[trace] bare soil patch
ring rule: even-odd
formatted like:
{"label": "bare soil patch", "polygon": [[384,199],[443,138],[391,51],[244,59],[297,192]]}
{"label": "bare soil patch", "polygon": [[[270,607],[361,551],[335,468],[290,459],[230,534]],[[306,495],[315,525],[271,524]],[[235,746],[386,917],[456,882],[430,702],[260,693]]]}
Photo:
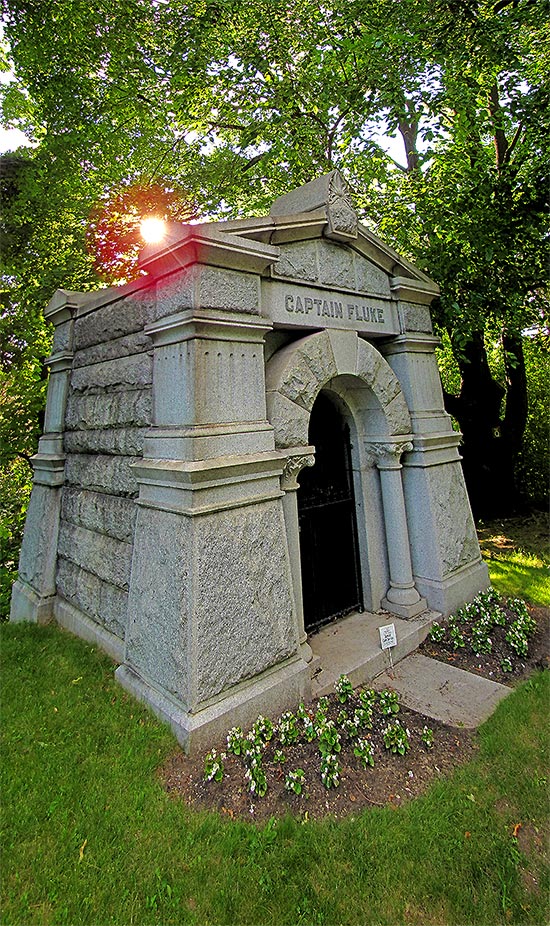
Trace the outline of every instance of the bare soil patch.
{"label": "bare soil patch", "polygon": [[[275,738],[266,746],[263,762],[269,787],[264,797],[255,797],[247,791],[242,760],[228,753],[225,763],[225,773],[222,782],[204,781],[204,755],[191,758],[179,750],[170,757],[160,772],[164,786],[170,793],[182,798],[195,810],[204,809],[215,810],[230,818],[243,818],[260,822],[287,815],[318,820],[328,814],[340,818],[368,807],[387,806],[396,807],[422,793],[435,778],[449,773],[459,764],[468,760],[476,749],[475,738],[470,731],[453,728],[402,707],[397,717],[410,733],[411,747],[404,756],[390,753],[383,746],[382,731],[389,721],[387,717],[378,716],[370,733],[375,749],[375,766],[365,769],[354,755],[352,743],[344,737],[338,759],[341,765],[340,783],[338,787],[326,789],[320,778],[320,757],[317,743],[300,742],[284,749],[287,760],[282,766],[273,761],[274,751],[280,747]],[[285,789],[284,783],[286,771],[301,768],[305,774],[305,790],[299,795]],[[425,724],[434,732],[434,746],[429,750],[420,739]],[[329,716],[335,719],[343,707],[331,697]],[[317,701],[309,705],[315,712]],[[220,743],[218,753],[226,744]]]}
{"label": "bare soil patch", "polygon": [[[327,789],[320,778],[320,755],[317,741],[307,743],[303,737],[295,744],[281,748],[287,761],[282,765],[274,761],[275,752],[282,747],[275,736],[266,747],[262,757],[268,788],[264,797],[253,796],[247,789],[242,758],[228,753],[225,741],[217,744],[217,752],[227,751],[222,782],[204,781],[204,754],[188,757],[179,749],[172,754],[159,771],[163,785],[169,793],[184,800],[193,809],[213,810],[232,819],[238,818],[261,822],[286,815],[317,820],[329,814],[337,818],[378,806],[396,807],[423,794],[435,779],[449,774],[472,757],[477,748],[475,732],[452,727],[401,706],[399,713],[389,717],[376,712],[372,729],[360,734],[369,738],[374,747],[375,767],[364,768],[353,752],[354,740],[343,733],[341,751],[337,757],[341,767],[339,787]],[[528,656],[514,661],[513,673],[503,673],[499,663],[506,646],[500,639],[494,643],[494,652],[477,657],[471,652],[450,652],[441,645],[426,641],[419,650],[423,653],[484,677],[512,686],[527,678],[536,670],[550,667],[550,608],[532,608],[528,609],[537,622],[537,629],[530,641]],[[393,754],[384,747],[383,730],[396,718],[410,733],[410,746],[405,755]],[[300,796],[284,788],[286,771],[303,769],[305,785]],[[334,695],[330,696],[327,717],[338,723],[338,716],[344,709],[351,716],[357,702],[357,691],[352,701],[342,706]],[[433,730],[433,746],[429,749],[422,740],[423,727]],[[307,706],[313,715],[317,711],[318,701]]]}

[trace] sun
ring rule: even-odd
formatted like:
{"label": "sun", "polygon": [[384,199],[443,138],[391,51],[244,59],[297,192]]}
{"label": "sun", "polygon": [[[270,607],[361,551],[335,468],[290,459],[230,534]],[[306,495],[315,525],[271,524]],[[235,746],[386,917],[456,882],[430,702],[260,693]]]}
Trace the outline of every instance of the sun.
{"label": "sun", "polygon": [[152,216],[141,219],[140,226],[140,233],[142,237],[147,244],[152,244],[159,243],[165,238],[167,231],[166,222],[162,219]]}

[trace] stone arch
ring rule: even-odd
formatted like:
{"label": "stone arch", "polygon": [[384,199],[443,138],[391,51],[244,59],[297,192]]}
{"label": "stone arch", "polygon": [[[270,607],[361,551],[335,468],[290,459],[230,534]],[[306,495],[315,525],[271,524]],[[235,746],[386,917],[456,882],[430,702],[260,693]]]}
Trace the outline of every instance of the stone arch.
{"label": "stone arch", "polygon": [[268,417],[275,431],[275,443],[278,450],[308,445],[308,427],[311,410],[319,392],[332,380],[339,376],[355,377],[372,390],[380,406],[385,424],[386,435],[388,438],[411,434],[411,421],[409,411],[398,379],[387,362],[373,345],[360,338],[355,331],[326,330],[307,336],[284,347],[271,358],[266,367],[266,381]]}

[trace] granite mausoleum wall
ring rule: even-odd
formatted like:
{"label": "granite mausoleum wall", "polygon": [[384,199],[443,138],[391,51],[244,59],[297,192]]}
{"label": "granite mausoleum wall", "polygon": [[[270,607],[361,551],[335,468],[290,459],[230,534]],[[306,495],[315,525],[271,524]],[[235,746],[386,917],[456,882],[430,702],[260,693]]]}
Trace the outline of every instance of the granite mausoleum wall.
{"label": "granite mausoleum wall", "polygon": [[[315,465],[315,447],[309,445],[311,414],[321,393],[333,403],[349,431],[360,603],[366,610],[428,624],[435,612],[448,614],[488,584],[460,466],[459,440],[444,409],[429,306],[439,287],[359,224],[341,176],[336,171],[276,200],[270,216],[172,229],[165,244],[142,252],[144,275],[132,283],[91,294],[57,291],[44,312],[55,328],[44,430],[34,462],[34,482],[11,609],[11,620],[55,621],[106,650],[118,663],[117,680],[169,723],[186,749],[201,748],[235,724],[247,725],[261,712],[279,712],[310,696],[312,657],[304,615],[302,550],[320,549],[300,530],[299,476],[304,467]],[[339,540],[331,535],[321,538],[326,549]],[[337,584],[329,560],[325,575]]]}
{"label": "granite mausoleum wall", "polygon": [[151,424],[152,378],[152,349],[150,339],[142,329],[154,316],[155,303],[146,295],[132,293],[109,304],[86,310],[85,304],[74,323],[74,357],[68,387],[64,440],[64,451],[66,455],[65,482],[61,495],[57,574],[58,609],[69,621],[71,605],[123,642],[126,630],[129,588],[138,487],[131,465],[141,459],[145,431]]}

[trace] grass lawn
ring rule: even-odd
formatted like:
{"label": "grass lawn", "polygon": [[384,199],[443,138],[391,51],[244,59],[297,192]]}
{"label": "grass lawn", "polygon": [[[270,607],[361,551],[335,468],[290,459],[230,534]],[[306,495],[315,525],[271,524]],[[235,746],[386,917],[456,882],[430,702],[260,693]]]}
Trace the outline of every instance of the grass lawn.
{"label": "grass lawn", "polygon": [[478,532],[482,554],[487,563],[492,584],[503,595],[521,597],[535,605],[550,606],[550,526],[547,514],[541,512],[525,517],[490,522],[478,525]]}
{"label": "grass lawn", "polygon": [[439,781],[423,798],[397,809],[377,808],[339,821],[307,822],[274,819],[262,828],[209,814],[195,814],[160,790],[154,771],[173,745],[172,736],[113,682],[113,664],[93,648],[57,629],[23,625],[1,627],[3,667],[2,719],[3,723],[2,771],[3,923],[138,924],[398,924],[449,924],[546,923],[550,880],[545,850],[548,834],[548,735],[549,673],[541,673],[511,695],[479,732],[479,755],[447,780]]}
{"label": "grass lawn", "polygon": [[[509,696],[480,730],[477,756],[447,779],[438,781],[422,798],[401,807],[374,808],[339,820],[271,820],[263,827],[207,813],[194,813],[162,790],[155,771],[175,745],[172,735],[114,682],[112,663],[94,648],[54,627],[3,624],[0,628],[2,667],[2,924],[138,924],[170,924],[279,926],[285,924],[366,926],[370,924],[462,924],[544,924],[550,920],[549,738],[550,672],[539,673]],[[548,552],[539,553],[512,533],[490,525],[481,540],[495,586],[504,594],[520,595],[537,604],[549,603]]]}

